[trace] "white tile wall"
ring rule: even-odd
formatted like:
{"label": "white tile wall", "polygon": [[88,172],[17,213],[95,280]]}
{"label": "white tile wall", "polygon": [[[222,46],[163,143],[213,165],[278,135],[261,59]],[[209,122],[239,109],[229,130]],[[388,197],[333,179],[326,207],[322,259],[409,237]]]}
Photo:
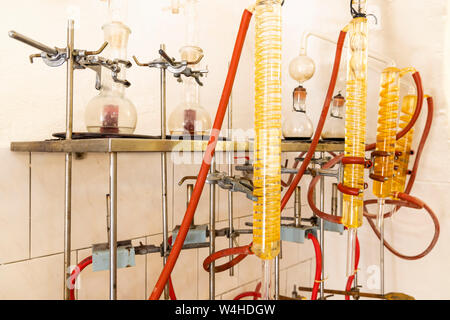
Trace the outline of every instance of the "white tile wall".
{"label": "white tile wall", "polygon": [[0,201],[1,205],[0,224],[3,230],[0,234],[0,263],[3,263],[25,259],[29,257],[29,218],[29,175],[30,171],[29,166],[30,157],[28,153],[14,154],[5,148],[0,148],[0,157],[2,161],[0,168],[0,174],[3,178],[0,181]]}

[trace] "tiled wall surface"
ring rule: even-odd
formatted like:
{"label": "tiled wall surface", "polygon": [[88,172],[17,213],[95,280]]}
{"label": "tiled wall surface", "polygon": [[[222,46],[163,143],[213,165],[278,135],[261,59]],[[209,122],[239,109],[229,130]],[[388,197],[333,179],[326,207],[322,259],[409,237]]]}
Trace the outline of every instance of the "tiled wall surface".
{"label": "tiled wall surface", "polygon": [[[3,228],[0,255],[0,299],[61,299],[63,294],[63,243],[64,155],[58,154],[24,153],[19,155],[2,148],[1,157],[5,162],[3,176],[11,177],[10,181],[2,180],[0,188],[3,203],[10,204],[3,207],[1,218]],[[160,154],[118,154],[118,213],[118,240],[132,239],[136,247],[139,243],[159,245],[162,241],[160,179]],[[87,154],[85,158],[73,162],[73,193],[72,258],[73,264],[92,254],[90,245],[107,241],[106,201],[105,196],[108,191],[108,154]],[[209,254],[209,248],[182,251],[172,276],[178,299],[209,299],[209,274],[202,269],[203,261]],[[162,268],[162,259],[158,253],[136,257],[136,267],[118,270],[118,299],[145,299],[152,290]],[[285,254],[281,260],[280,286],[282,294],[290,294],[294,284],[311,285],[311,263],[312,251],[309,244],[299,246],[283,244]],[[233,276],[226,272],[216,274],[216,298],[230,299],[248,288],[255,288],[261,274],[261,261],[255,257],[248,257],[243,263],[238,265]],[[169,230],[181,223],[186,203],[186,187],[176,185],[182,176],[196,174],[196,165],[174,166],[171,161],[168,166],[169,196]],[[93,272],[90,266],[81,273],[77,299],[109,299],[109,271]],[[244,223],[251,221],[251,202],[239,193],[234,195],[235,228],[247,228]],[[219,203],[226,203],[227,192],[217,188],[216,229],[227,227],[227,206]],[[204,224],[209,222],[209,186],[206,186],[195,218],[196,224]],[[218,251],[228,247],[228,238],[217,238],[216,247]],[[251,242],[251,235],[243,235],[238,240],[239,246]],[[217,169],[224,170],[226,166],[220,165]],[[292,206],[286,210],[291,214]]]}

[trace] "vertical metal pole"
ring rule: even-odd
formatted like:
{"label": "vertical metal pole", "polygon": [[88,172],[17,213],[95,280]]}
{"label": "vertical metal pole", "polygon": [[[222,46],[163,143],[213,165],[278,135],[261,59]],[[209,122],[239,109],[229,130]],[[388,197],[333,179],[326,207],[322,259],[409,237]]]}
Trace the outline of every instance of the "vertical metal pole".
{"label": "vertical metal pole", "polygon": [[275,300],[279,300],[280,290],[280,255],[277,255],[275,258]]}
{"label": "vertical metal pole", "polygon": [[[229,240],[229,248],[233,248],[233,219],[234,215],[233,208],[233,192],[228,190],[228,215],[230,235]],[[227,138],[230,142],[232,139],[232,110],[233,106],[232,99],[232,92],[231,92],[227,111],[228,115],[227,114],[228,123],[227,128],[228,126]],[[233,175],[233,158],[234,150],[228,150],[228,175],[231,176]],[[229,269],[229,275],[234,277],[234,267]],[[230,255],[229,259],[230,261],[234,258]]]}
{"label": "vertical metal pole", "polygon": [[301,225],[301,187],[299,186],[297,186],[295,190],[295,196],[294,209],[295,227],[300,227]]}
{"label": "vertical metal pole", "polygon": [[338,184],[337,183],[333,183],[332,186],[332,193],[331,210],[331,214],[335,216],[339,215],[338,214],[338,187],[337,189]]}
{"label": "vertical metal pole", "polygon": [[[167,261],[168,235],[168,212],[167,189],[167,155],[164,151],[161,155],[161,187],[162,193],[161,197],[162,201],[162,211],[163,233],[163,264],[165,265]],[[160,105],[161,135],[161,139],[166,139],[166,70],[162,67],[160,70],[160,99],[161,107]],[[169,299],[169,288],[167,283],[164,289],[164,299],[167,300]],[[165,51],[165,45],[161,43],[160,48]]]}
{"label": "vertical metal pole", "polygon": [[110,162],[109,182],[110,192],[110,202],[111,200],[110,209],[110,240],[109,238],[110,246],[110,300],[117,300],[117,152],[109,152]]}
{"label": "vertical metal pole", "polygon": [[[210,228],[209,241],[210,239],[209,254],[212,255],[215,251],[215,185],[211,183],[210,188],[210,205],[209,209],[210,213],[209,222]],[[215,300],[215,265],[216,264],[212,263],[210,268],[209,279],[209,300]],[[215,158],[213,157],[211,164],[210,171],[213,174],[216,170]]]}
{"label": "vertical metal pole", "polygon": [[[323,280],[325,279],[324,264],[325,266],[324,255],[324,249],[325,243],[324,245],[325,240],[324,223],[323,219],[320,219],[320,242],[322,257],[322,268],[321,277],[322,281],[320,284],[320,299],[324,299],[324,284]],[[325,197],[324,190],[324,176],[320,176],[320,210],[324,212],[324,201]],[[321,155],[321,159],[324,159],[324,154],[322,151]]]}
{"label": "vertical metal pole", "polygon": [[377,214],[381,215],[380,226],[379,225],[380,231],[380,294],[384,296],[384,242],[384,211],[385,199],[379,199],[378,201],[379,209],[378,207],[379,213]]}
{"label": "vertical metal pole", "polygon": [[[194,185],[192,184],[188,184],[187,187],[187,198],[186,207],[188,207],[190,202],[193,191]],[[195,226],[194,217],[191,222],[191,227],[193,227]]]}
{"label": "vertical metal pole", "polygon": [[[70,292],[69,283],[71,259],[71,215],[72,165],[72,153],[65,153],[65,190],[64,213],[64,287],[64,299],[68,300],[70,296]],[[68,20],[67,33],[67,62],[66,85],[66,140],[72,140],[73,122],[73,103],[74,63],[73,59],[74,37],[74,20]]]}

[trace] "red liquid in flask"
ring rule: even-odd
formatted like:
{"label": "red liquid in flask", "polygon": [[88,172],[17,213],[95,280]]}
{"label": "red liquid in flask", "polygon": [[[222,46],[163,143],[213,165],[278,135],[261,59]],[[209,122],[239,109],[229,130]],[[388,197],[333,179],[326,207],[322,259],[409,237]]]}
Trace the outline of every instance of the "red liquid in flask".
{"label": "red liquid in flask", "polygon": [[196,112],[195,110],[187,109],[189,110],[184,110],[184,132],[190,134],[190,135],[194,135],[195,131],[195,124],[196,116]]}
{"label": "red liquid in flask", "polygon": [[102,127],[100,128],[100,132],[103,133],[119,133],[118,121],[119,113],[119,106],[115,105],[105,105],[103,109],[103,118]]}

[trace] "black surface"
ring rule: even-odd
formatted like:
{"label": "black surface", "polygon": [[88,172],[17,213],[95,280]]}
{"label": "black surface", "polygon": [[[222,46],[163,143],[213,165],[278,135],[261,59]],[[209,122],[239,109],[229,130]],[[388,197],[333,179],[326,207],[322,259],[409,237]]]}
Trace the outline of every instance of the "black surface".
{"label": "black surface", "polygon": [[345,140],[345,138],[322,138],[323,141],[328,142],[344,142]]}
{"label": "black surface", "polygon": [[[79,132],[72,132],[72,139],[76,140],[85,139],[93,139],[110,138],[147,139],[161,139],[161,136],[140,135],[136,134],[128,134],[106,133],[101,133]],[[167,134],[166,140],[175,140],[177,141],[186,140],[209,141],[209,135],[199,136],[201,135],[176,135],[172,136]],[[60,132],[52,134],[53,137],[64,140],[66,136],[65,132]],[[228,140],[224,137],[219,137],[219,141],[225,141]]]}
{"label": "black surface", "polygon": [[293,138],[285,137],[284,140],[289,141],[295,141],[310,142],[312,141],[311,138]]}
{"label": "black surface", "polygon": [[[143,139],[161,139],[161,136],[138,135],[134,134],[129,134],[107,133],[100,133],[80,132],[73,132],[72,135],[72,139],[76,140],[81,139],[89,139],[112,138],[122,138]],[[66,132],[58,132],[60,133],[56,133],[52,134],[52,136],[64,140],[66,136]]]}

